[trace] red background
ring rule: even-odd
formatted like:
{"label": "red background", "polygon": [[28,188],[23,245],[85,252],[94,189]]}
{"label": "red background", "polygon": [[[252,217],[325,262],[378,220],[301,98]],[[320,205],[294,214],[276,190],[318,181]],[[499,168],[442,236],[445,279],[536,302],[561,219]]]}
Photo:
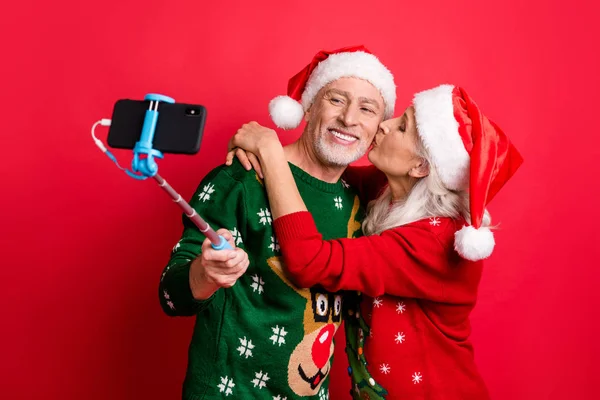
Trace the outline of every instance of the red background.
{"label": "red background", "polygon": [[[316,51],[363,43],[378,55],[396,75],[399,113],[415,92],[444,82],[461,84],[509,135],[524,156],[526,162],[489,208],[501,228],[496,234],[497,248],[486,267],[472,326],[478,364],[494,399],[598,399],[598,390],[591,383],[599,371],[598,273],[598,147],[597,126],[599,77],[597,5],[570,2],[506,0],[501,2],[463,1],[306,1],[300,2],[172,1],[35,2],[23,0],[4,6],[0,18],[2,130],[0,264],[2,268],[0,350],[0,397],[7,399],[179,399],[193,319],[169,319],[160,310],[157,295],[158,279],[181,230],[179,209],[151,181],[137,182],[125,176],[94,146],[88,130],[94,121],[111,115],[113,103],[120,98],[142,98],[146,92],[161,92],[184,102],[198,102],[208,107],[208,120],[200,153],[195,156],[169,156],[160,163],[161,172],[187,199],[206,172],[223,161],[227,139],[243,123],[253,119],[268,125],[267,101],[286,90],[287,79],[301,69]],[[348,389],[343,352],[338,351],[330,398],[343,398]],[[131,152],[115,152],[125,165],[131,160]],[[299,130],[281,137],[286,144],[299,136]],[[107,130],[97,132],[105,140]]]}

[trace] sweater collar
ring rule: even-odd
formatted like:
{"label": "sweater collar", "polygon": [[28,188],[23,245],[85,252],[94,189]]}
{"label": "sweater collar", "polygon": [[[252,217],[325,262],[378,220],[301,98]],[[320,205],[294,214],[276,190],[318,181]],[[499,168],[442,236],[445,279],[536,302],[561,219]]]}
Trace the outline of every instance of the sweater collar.
{"label": "sweater collar", "polygon": [[294,177],[303,181],[309,185],[323,192],[332,193],[338,193],[343,191],[343,186],[340,178],[336,183],[331,183],[320,180],[312,176],[297,166],[288,161],[289,165]]}

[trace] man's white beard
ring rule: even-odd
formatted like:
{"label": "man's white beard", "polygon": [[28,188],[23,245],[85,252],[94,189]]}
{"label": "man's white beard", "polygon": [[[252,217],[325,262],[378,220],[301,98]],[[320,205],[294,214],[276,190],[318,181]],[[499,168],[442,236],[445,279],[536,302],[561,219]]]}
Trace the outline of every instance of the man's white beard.
{"label": "man's white beard", "polygon": [[347,146],[331,142],[327,140],[326,135],[330,134],[328,131],[327,133],[318,137],[314,145],[316,155],[325,163],[332,166],[345,167],[362,157],[368,149],[369,145],[366,141],[361,141],[355,149],[349,150]]}

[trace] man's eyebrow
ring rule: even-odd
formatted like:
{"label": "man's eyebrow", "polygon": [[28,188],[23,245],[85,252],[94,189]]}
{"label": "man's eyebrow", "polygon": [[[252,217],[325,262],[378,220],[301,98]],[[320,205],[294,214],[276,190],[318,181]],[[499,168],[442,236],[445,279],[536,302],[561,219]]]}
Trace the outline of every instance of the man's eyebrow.
{"label": "man's eyebrow", "polygon": [[338,90],[340,89],[330,89],[326,92],[329,94],[336,94],[341,95],[345,97],[350,98],[351,97],[349,92]]}
{"label": "man's eyebrow", "polygon": [[[372,98],[364,97],[359,97],[358,100],[361,103],[365,103],[370,104],[377,108],[378,110],[380,107],[380,103],[376,100]],[[338,89],[330,89],[325,93],[330,94],[335,94],[343,96],[349,99],[352,97],[349,92],[340,90]]]}
{"label": "man's eyebrow", "polygon": [[374,99],[371,98],[361,97],[360,96],[359,101],[362,103],[366,103],[370,104],[374,106],[378,109],[380,108],[380,103]]}

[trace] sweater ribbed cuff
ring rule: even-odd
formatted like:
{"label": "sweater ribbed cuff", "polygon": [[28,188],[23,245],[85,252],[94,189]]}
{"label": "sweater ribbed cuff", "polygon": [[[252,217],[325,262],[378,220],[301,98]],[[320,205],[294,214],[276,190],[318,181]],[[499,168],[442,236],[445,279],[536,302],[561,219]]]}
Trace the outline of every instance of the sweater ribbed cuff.
{"label": "sweater ribbed cuff", "polygon": [[313,236],[319,233],[311,213],[307,211],[301,211],[299,212],[291,213],[275,219],[274,226],[279,243],[296,240]]}
{"label": "sweater ribbed cuff", "polygon": [[188,261],[182,264],[176,264],[171,268],[169,277],[172,289],[171,291],[174,302],[177,300],[175,305],[180,307],[185,314],[194,314],[205,308],[211,302],[214,295],[204,300],[198,300],[194,298],[190,287],[189,278],[189,274],[191,262]]}

